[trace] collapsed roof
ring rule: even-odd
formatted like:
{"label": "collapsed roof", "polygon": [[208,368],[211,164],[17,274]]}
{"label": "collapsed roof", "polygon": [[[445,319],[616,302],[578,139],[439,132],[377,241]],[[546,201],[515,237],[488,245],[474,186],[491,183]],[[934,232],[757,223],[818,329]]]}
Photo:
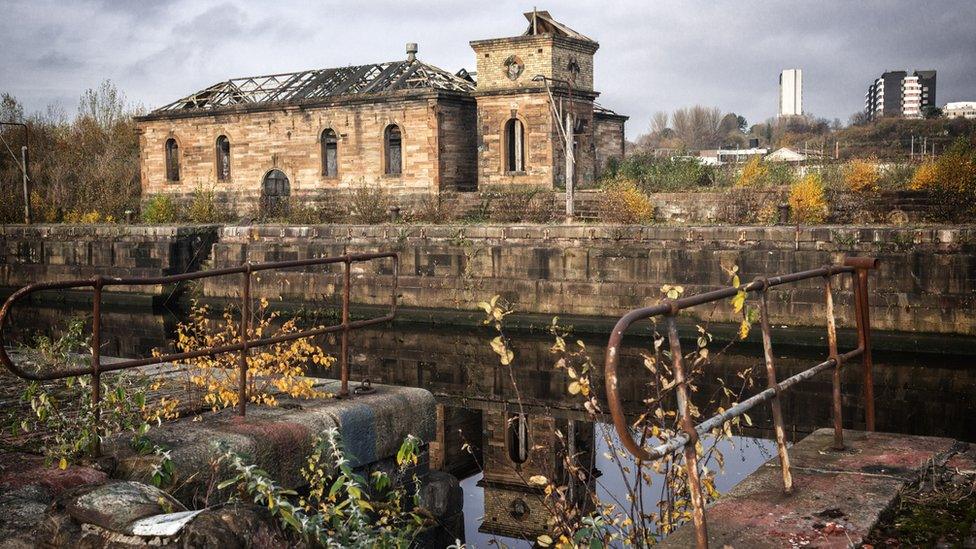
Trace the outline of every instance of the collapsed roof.
{"label": "collapsed roof", "polygon": [[549,34],[595,43],[595,41],[561,23],[557,22],[547,11],[534,11],[523,13],[529,22],[528,28],[522,35],[527,36]]}
{"label": "collapsed roof", "polygon": [[270,104],[293,105],[342,96],[358,96],[405,90],[435,90],[469,92],[475,91],[475,85],[470,77],[455,75],[415,59],[374,64],[232,79],[216,84],[155,110],[152,114],[161,114],[191,111],[203,111],[235,106],[246,106]]}

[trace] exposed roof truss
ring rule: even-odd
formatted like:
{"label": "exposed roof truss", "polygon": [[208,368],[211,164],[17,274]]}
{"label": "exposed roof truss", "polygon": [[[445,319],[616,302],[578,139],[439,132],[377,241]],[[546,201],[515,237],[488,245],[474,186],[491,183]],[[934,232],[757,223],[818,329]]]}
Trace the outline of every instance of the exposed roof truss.
{"label": "exposed roof truss", "polygon": [[471,81],[416,60],[394,62],[233,79],[216,84],[158,109],[154,113],[176,112],[190,110],[207,110],[240,105],[277,104],[296,104],[340,96],[359,95],[415,89],[427,89],[466,92],[474,92],[475,86]]}

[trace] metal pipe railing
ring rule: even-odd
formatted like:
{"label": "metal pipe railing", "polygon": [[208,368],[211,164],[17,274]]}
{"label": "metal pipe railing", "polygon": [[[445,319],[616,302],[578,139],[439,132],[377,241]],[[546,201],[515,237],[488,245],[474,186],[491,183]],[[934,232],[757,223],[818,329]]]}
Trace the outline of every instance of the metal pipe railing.
{"label": "metal pipe railing", "polygon": [[[15,375],[33,381],[45,381],[85,375],[92,376],[92,394],[96,434],[93,452],[96,456],[100,453],[98,432],[100,424],[99,403],[101,398],[100,375],[107,372],[234,352],[239,353],[238,413],[242,416],[246,415],[247,399],[247,361],[249,350],[278,343],[332,333],[341,332],[340,367],[340,397],[349,397],[348,331],[391,321],[396,317],[399,265],[398,254],[391,252],[353,254],[325,258],[272,262],[255,264],[247,263],[237,267],[157,277],[123,278],[96,276],[90,279],[34,283],[19,289],[10,296],[0,309],[0,362]],[[102,292],[104,288],[115,286],[165,285],[242,273],[240,341],[224,345],[145,358],[116,361],[109,364],[102,364],[100,352],[102,338],[101,311]],[[20,367],[7,353],[4,324],[14,304],[38,291],[93,288],[91,365],[48,372],[30,372]],[[334,264],[343,263],[342,323],[277,336],[251,339],[251,280],[253,273],[263,271]],[[389,312],[385,315],[362,320],[350,321],[351,264],[386,258],[392,259],[392,285]]]}
{"label": "metal pipe railing", "polygon": [[[846,258],[843,266],[832,266],[771,277],[761,277],[742,287],[730,287],[672,300],[668,299],[657,305],[628,311],[616,324],[609,339],[605,359],[605,381],[608,404],[616,432],[625,448],[639,460],[648,461],[660,458],[684,449],[697,546],[703,548],[708,546],[703,494],[697,468],[696,443],[700,436],[743,414],[761,403],[770,402],[785,493],[791,494],[793,485],[779,396],[799,383],[829,369],[833,369],[832,406],[835,450],[844,448],[841,409],[840,368],[850,360],[861,356],[863,368],[866,430],[873,431],[875,427],[867,272],[877,267],[877,259],[864,257]],[[675,316],[684,309],[733,297],[741,291],[760,294],[760,323],[768,388],[758,393],[695,426],[689,410],[687,382]],[[626,418],[618,388],[618,368],[622,341],[628,329],[637,321],[665,315],[667,336],[669,341],[676,394],[679,433],[657,446],[645,448],[635,441]],[[829,356],[827,360],[782,381],[777,381],[771,337],[767,296],[768,288],[822,277],[824,281]],[[858,347],[844,353],[838,353],[831,278],[846,273],[852,274]]]}

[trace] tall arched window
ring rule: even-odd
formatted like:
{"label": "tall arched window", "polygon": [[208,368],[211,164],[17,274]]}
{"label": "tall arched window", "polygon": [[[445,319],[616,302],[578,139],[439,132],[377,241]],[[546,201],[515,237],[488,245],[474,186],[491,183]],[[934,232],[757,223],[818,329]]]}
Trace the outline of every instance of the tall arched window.
{"label": "tall arched window", "polygon": [[400,128],[395,124],[387,127],[384,133],[385,155],[385,173],[391,175],[400,175],[402,171],[402,140]]}
{"label": "tall arched window", "polygon": [[507,417],[507,439],[506,444],[510,460],[517,464],[523,463],[527,460],[529,455],[528,432],[528,423],[526,415],[522,414],[512,414]]}
{"label": "tall arched window", "polygon": [[216,145],[216,158],[217,176],[219,180],[229,180],[231,173],[230,144],[229,140],[226,136],[222,135],[217,138]]}
{"label": "tall arched window", "polygon": [[179,146],[174,138],[169,138],[165,143],[165,157],[166,177],[168,181],[179,181],[180,177],[179,154]]}
{"label": "tall arched window", "polygon": [[505,129],[506,157],[506,171],[513,172],[521,172],[525,171],[525,161],[524,128],[522,122],[516,118],[512,118],[506,122]]}
{"label": "tall arched window", "polygon": [[331,129],[326,129],[322,132],[321,139],[322,175],[329,177],[337,177],[337,163],[338,159],[337,154],[337,137],[335,132]]}

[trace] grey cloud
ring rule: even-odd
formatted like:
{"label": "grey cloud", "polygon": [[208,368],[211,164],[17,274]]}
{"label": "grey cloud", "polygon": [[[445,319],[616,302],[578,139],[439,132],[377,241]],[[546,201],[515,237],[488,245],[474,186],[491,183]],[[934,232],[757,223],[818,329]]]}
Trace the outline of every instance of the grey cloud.
{"label": "grey cloud", "polygon": [[[596,60],[596,80],[603,104],[632,117],[627,131],[631,138],[646,130],[651,113],[698,103],[741,113],[754,123],[776,114],[778,71],[796,66],[804,70],[804,108],[817,115],[844,120],[862,106],[865,86],[885,69],[935,69],[939,71],[938,101],[976,99],[976,2],[956,0],[922,4],[909,0],[771,2],[758,0],[628,1],[599,3],[578,1],[538,6],[602,44]],[[355,2],[282,0],[276,3],[176,0],[158,2],[91,0],[61,4],[53,0],[9,0],[17,23],[0,21],[5,46],[0,53],[0,90],[13,92],[32,109],[41,110],[47,102],[76,96],[105,77],[114,78],[132,100],[153,108],[215,82],[232,77],[391,60],[403,56],[403,42],[420,42],[420,58],[449,70],[475,65],[468,41],[521,33],[527,5],[510,0],[482,3],[436,0],[420,3],[385,0]]]}

